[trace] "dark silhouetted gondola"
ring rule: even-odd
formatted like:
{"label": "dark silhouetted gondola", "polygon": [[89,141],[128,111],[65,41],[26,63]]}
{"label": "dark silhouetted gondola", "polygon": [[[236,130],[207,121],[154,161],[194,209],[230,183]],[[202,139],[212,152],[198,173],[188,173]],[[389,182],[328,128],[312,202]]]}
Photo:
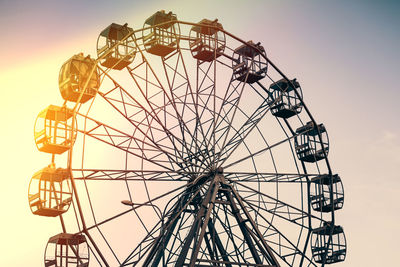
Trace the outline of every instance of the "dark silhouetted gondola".
{"label": "dark silhouetted gondola", "polygon": [[295,92],[295,88],[301,97],[302,93],[301,88],[296,79],[291,80],[290,84],[286,79],[282,79],[270,85],[269,89],[270,95],[272,99],[270,102],[272,115],[282,118],[289,118],[301,112],[302,108],[301,100]]}
{"label": "dark silhouetted gondola", "polygon": [[340,178],[337,174],[333,175],[326,174],[315,177],[311,181],[312,185],[311,187],[310,200],[312,207],[315,211],[326,212],[330,212],[333,210],[337,210],[343,207],[344,200],[344,196],[343,185]]}
{"label": "dark silhouetted gondola", "polygon": [[[307,124],[297,129],[296,132],[298,134],[295,138],[295,147],[298,158],[302,161],[307,162],[315,162],[325,158],[328,153],[329,149],[329,142],[327,133],[325,128],[323,124],[315,126],[313,122],[308,122]],[[319,135],[322,137],[320,141]]]}
{"label": "dark silhouetted gondola", "polygon": [[146,50],[149,53],[163,57],[167,56],[167,55],[176,50],[178,45],[179,39],[179,26],[176,21],[177,19],[176,15],[171,12],[167,13],[163,10],[157,12],[147,19],[144,24],[143,37],[143,43]]}
{"label": "dark silhouetted gondola", "polygon": [[265,51],[263,47],[258,43],[256,44],[250,41],[245,44],[240,46],[234,50],[233,59],[233,71],[234,79],[251,84],[258,81],[263,78],[264,78],[267,72],[267,67],[268,65],[266,59],[261,55],[265,55]]}
{"label": "dark silhouetted gondola", "polygon": [[47,245],[45,255],[45,267],[58,267],[62,266],[81,267],[89,267],[89,251],[85,236],[80,234],[61,233],[57,235],[50,238]]}
{"label": "dark silhouetted gondola", "polygon": [[202,19],[199,23],[191,28],[190,35],[190,41],[189,45],[193,57],[199,60],[204,61],[210,62],[214,60],[219,57],[225,48],[225,34],[220,30],[223,30],[223,25],[216,20],[212,21],[207,19]]}
{"label": "dark silhouetted gondola", "polygon": [[75,55],[63,64],[60,71],[59,76],[59,87],[61,94],[63,98],[68,101],[75,102],[84,103],[95,96],[99,87],[100,82],[99,77],[96,61],[92,59],[88,56],[85,57],[82,53]]}
{"label": "dark silhouetted gondola", "polygon": [[323,226],[312,231],[312,243],[311,245],[313,257],[316,263],[321,263],[330,264],[340,262],[345,260],[346,254],[346,241],[343,229],[341,226],[335,226],[328,224]]}
{"label": "dark silhouetted gondola", "polygon": [[102,66],[113,69],[120,70],[124,68],[133,62],[135,56],[136,50],[136,46],[133,37],[132,38],[133,29],[127,26],[127,24],[121,25],[113,23],[102,31],[99,36],[97,44],[97,54],[100,59],[100,62]]}

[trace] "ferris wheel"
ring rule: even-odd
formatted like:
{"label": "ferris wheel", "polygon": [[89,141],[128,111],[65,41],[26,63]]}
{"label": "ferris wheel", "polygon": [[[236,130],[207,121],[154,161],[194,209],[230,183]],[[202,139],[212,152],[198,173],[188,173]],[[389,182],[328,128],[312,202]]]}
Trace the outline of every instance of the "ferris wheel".
{"label": "ferris wheel", "polygon": [[51,164],[34,174],[29,185],[29,205],[34,215],[60,218],[62,232],[49,238],[44,257],[44,266],[90,266],[108,266],[320,266],[345,261],[346,243],[343,228],[335,222],[335,213],[344,206],[344,193],[341,177],[333,172],[328,159],[329,141],[325,125],[317,122],[305,103],[300,82],[284,74],[267,56],[265,47],[256,41],[245,41],[226,31],[218,20],[204,19],[197,23],[181,21],[172,12],[158,11],[147,19],[142,28],[135,30],[130,27],[113,23],[101,32],[97,41],[97,59],[81,53],[73,56],[62,65],[59,77],[59,88],[64,102],[61,106],[51,105],[39,113],[35,125],[34,138],[39,151],[51,154]]}

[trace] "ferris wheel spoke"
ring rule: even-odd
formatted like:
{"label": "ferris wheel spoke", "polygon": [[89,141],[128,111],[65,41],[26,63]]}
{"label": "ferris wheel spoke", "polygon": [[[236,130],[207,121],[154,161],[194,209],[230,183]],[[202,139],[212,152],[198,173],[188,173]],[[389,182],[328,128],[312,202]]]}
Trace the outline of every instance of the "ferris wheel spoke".
{"label": "ferris wheel spoke", "polygon": [[[214,133],[215,137],[215,145],[217,150],[221,151],[222,147],[219,142],[223,139],[226,134],[228,128],[236,134],[239,134],[239,130],[235,128],[236,127],[232,125],[232,122],[228,116],[226,116],[224,109],[221,109],[220,112],[219,112],[215,114],[216,120],[216,124]],[[212,139],[211,137],[207,137],[204,142],[206,147],[208,147],[211,145]],[[247,118],[249,118],[245,113],[240,107],[236,106],[235,109],[239,111],[240,111],[241,114]],[[214,130],[212,129],[214,128],[209,127],[205,135],[205,136],[209,136],[209,133]],[[205,106],[204,109],[211,113],[214,112]],[[218,100],[223,102],[224,100],[221,98],[217,97]],[[216,156],[220,154],[220,152],[216,152]],[[210,118],[209,121],[213,121],[213,118]],[[224,132],[224,134],[219,134],[219,132]],[[230,109],[234,108],[234,106],[233,105]]]}
{"label": "ferris wheel spoke", "polygon": [[[228,127],[235,121],[235,115],[239,108],[240,102],[246,83],[244,82],[240,82],[235,79],[233,74],[227,90],[223,99],[222,104],[220,108],[219,115],[223,110],[224,114],[224,117],[227,117],[228,125],[220,130],[216,126],[216,133],[222,130],[221,137],[224,137],[221,147],[223,150],[226,146],[226,143],[228,139],[229,134],[232,127]],[[248,134],[244,134],[245,130],[244,128],[242,133],[235,132],[235,134],[241,135],[245,137]],[[247,70],[245,79],[246,81],[249,74],[249,70]],[[255,121],[251,117],[247,119],[250,121]],[[247,126],[246,122],[240,129]],[[261,118],[265,112],[261,114]],[[254,62],[253,58],[251,65]],[[260,105],[259,109],[263,107]],[[233,143],[236,141],[229,141]],[[250,132],[254,127],[249,130]],[[235,87],[234,83],[237,83]],[[240,90],[237,89],[240,87]],[[235,138],[235,136],[232,137]]]}
{"label": "ferris wheel spoke", "polygon": [[[133,97],[122,87],[113,79],[106,72],[105,74],[108,78],[112,80],[115,85],[115,87],[108,91],[100,94],[104,99],[135,127],[141,134],[145,135],[144,131],[148,129],[153,130],[157,130],[158,133],[163,133],[169,138],[179,139],[175,136],[171,137],[171,132],[165,132],[165,126],[160,123],[153,110],[153,113],[149,111],[137,100]],[[123,104],[123,108],[118,107],[112,102],[115,102],[115,98],[110,97],[109,94],[118,89],[119,93],[121,99],[118,102]],[[146,124],[145,121],[149,119],[151,118],[158,123],[161,128],[158,128],[154,125]],[[134,119],[133,117],[143,112],[144,113],[140,122]],[[151,139],[148,139],[156,146],[158,146],[157,142]],[[132,106],[134,108],[140,108],[140,110],[132,110]],[[145,129],[142,129],[144,125]],[[176,142],[172,142],[173,145]],[[162,107],[159,109],[162,110]]]}
{"label": "ferris wheel spoke", "polygon": [[239,132],[235,133],[234,135],[227,143],[222,149],[221,153],[218,159],[219,165],[221,165],[228,159],[241,143],[243,143],[246,138],[252,130],[256,127],[259,122],[270,109],[268,102],[265,99],[263,102],[244,124],[239,128]]}
{"label": "ferris wheel spoke", "polygon": [[[106,101],[112,106],[121,114],[143,135],[161,151],[163,152],[163,150],[160,146],[159,141],[159,137],[158,141],[153,138],[148,138],[145,131],[142,126],[146,126],[146,129],[150,131],[157,131],[158,136],[160,133],[164,136],[163,140],[169,140],[173,148],[172,149],[176,155],[172,159],[168,153],[166,154],[171,162],[175,163],[179,168],[183,168],[182,164],[179,160],[185,158],[184,153],[189,153],[191,152],[187,149],[183,151],[176,146],[178,143],[182,144],[182,147],[185,146],[185,141],[180,139],[175,135],[162,123],[157,115],[159,112],[163,110],[163,107],[158,107],[157,110],[152,107],[152,112],[147,111],[142,105],[115,81],[106,73],[104,74],[113,81],[116,87],[108,92],[100,94]],[[130,114],[125,113],[127,110],[125,105],[126,101],[130,101],[136,106],[141,107],[145,114],[145,118],[139,123],[131,117],[138,113]],[[112,103],[112,99],[108,95],[110,91],[116,90],[117,87],[121,93],[121,96],[125,94],[125,99],[122,99],[120,102],[124,103],[124,109],[122,110]],[[161,127],[159,130],[152,122],[152,125],[143,122],[150,119],[150,118],[156,122]]]}
{"label": "ferris wheel spoke", "polygon": [[[263,235],[266,241],[270,246],[271,250],[273,250],[275,254],[279,256],[283,261],[292,266],[295,264],[295,259],[297,262],[304,261],[309,265],[316,266],[309,257],[300,250],[298,241],[300,240],[303,233],[304,226],[301,223],[296,225],[301,229],[296,241],[292,241],[285,235],[273,224],[271,220],[267,219],[260,210],[260,206],[251,202],[251,201],[238,195],[240,191],[237,191],[238,197],[240,197],[244,206],[250,211],[255,213],[257,217],[257,224],[260,228],[260,230],[263,229]],[[311,232],[307,230],[305,234],[307,235]],[[274,214],[278,217],[280,215]]]}
{"label": "ferris wheel spoke", "polygon": [[[151,253],[156,254],[155,257],[160,257],[160,245],[165,254],[166,253],[175,254],[163,244],[169,240],[175,228],[181,229],[183,223],[189,219],[187,215],[184,219],[184,211],[188,209],[189,203],[198,195],[202,188],[201,187],[194,190],[192,190],[189,183],[189,187],[186,187],[185,193],[173,197],[169,202],[170,204],[172,200],[177,199],[176,203],[169,210],[165,209],[160,219],[139,244],[130,254],[122,264],[121,266],[127,266],[132,264],[135,266]],[[154,199],[140,205],[140,206],[144,206],[156,200]],[[178,219],[181,219],[180,226],[176,224]],[[176,240],[180,237],[175,236]],[[139,206],[135,207],[139,209]]]}
{"label": "ferris wheel spoke", "polygon": [[[144,140],[148,139],[152,140],[161,146],[171,148],[168,141],[168,137],[166,136],[160,139],[156,138],[158,130],[159,131],[163,131],[160,129],[156,129],[156,131],[154,131],[154,128],[148,127],[146,131],[144,136],[143,137]],[[180,165],[180,156],[178,152],[176,149],[172,149],[175,157],[176,158],[176,162],[171,161],[170,163],[172,168],[176,169],[175,168],[174,166],[174,162],[176,166],[177,164],[182,170],[182,167]],[[149,126],[153,124],[153,118],[149,118],[147,117],[143,120],[146,120]],[[132,134],[135,135],[135,132]]]}
{"label": "ferris wheel spoke", "polygon": [[[199,116],[194,93],[187,73],[185,64],[180,48],[177,52],[167,57],[162,59],[163,66],[171,97],[174,101],[173,104],[176,111],[178,121],[181,128],[182,137],[189,146],[184,147],[189,151],[195,151],[188,157],[192,157],[195,155],[202,154],[201,149],[199,146],[200,141],[196,133],[197,127],[195,119]],[[206,162],[210,164],[209,159],[205,158]],[[195,170],[200,171],[196,168],[191,170]],[[171,64],[175,65],[174,68]],[[172,63],[168,62],[172,60]],[[188,135],[188,138],[184,137]],[[176,61],[173,61],[176,58]]]}
{"label": "ferris wheel spoke", "polygon": [[97,223],[87,227],[86,230],[91,230],[95,228],[110,222],[122,216],[131,212],[138,211],[141,207],[145,207],[151,205],[155,205],[151,203],[156,203],[156,202],[166,198],[166,197],[170,196],[175,193],[179,193],[181,190],[186,188],[188,183],[184,183],[186,184],[177,187],[167,192],[152,198],[142,203],[135,203],[132,207],[127,210],[114,215],[108,218]]}
{"label": "ferris wheel spoke", "polygon": [[99,68],[102,76],[112,83],[113,86],[109,90],[102,89],[99,93],[104,99],[108,100],[110,104],[117,103],[112,106],[117,109],[124,117],[131,118],[139,115],[148,113],[147,109],[137,100],[130,95],[127,90],[122,87],[109,73],[101,68]]}
{"label": "ferris wheel spoke", "polygon": [[[212,138],[209,136],[213,129],[212,127],[208,127],[208,128],[205,134],[203,135],[207,137],[202,141],[201,146],[206,148],[201,151],[195,155],[198,158],[202,159],[206,161],[211,160],[212,159],[208,156],[210,153],[214,153],[208,148],[211,146]],[[223,130],[225,130],[226,127],[230,127],[232,132],[239,133],[239,130],[238,130],[232,125],[231,124],[227,117],[222,113],[218,113],[214,116],[219,119],[217,124],[216,125],[216,129],[219,128],[215,132]],[[220,136],[216,138],[216,145],[215,149],[220,151],[221,149],[219,142],[223,136],[224,135],[220,135]],[[203,112],[209,112],[210,114],[214,112],[206,106],[203,108]],[[211,117],[203,123],[208,123],[209,121],[212,125],[213,117]],[[224,122],[227,125],[221,128],[220,127]],[[244,142],[244,145],[248,151],[250,151],[246,144]],[[246,116],[240,108],[238,108],[239,111],[243,113],[244,116]],[[214,154],[218,155],[221,152],[215,152]]]}
{"label": "ferris wheel spoke", "polygon": [[[262,101],[261,105],[255,111],[240,128],[240,131],[235,133],[233,137],[226,143],[227,133],[225,136],[225,140],[222,146],[222,151],[220,156],[219,161],[221,161],[221,165],[225,162],[240,145],[253,130],[254,128],[258,129],[257,125],[270,109],[271,105],[271,99],[272,97],[266,88],[258,81],[254,84],[250,84],[251,88],[261,97]],[[295,134],[288,123],[286,119],[284,120],[290,129],[292,134]],[[228,134],[230,128],[227,128]],[[236,107],[235,109],[234,115],[236,112]],[[221,154],[223,156],[221,159]],[[258,85],[259,89],[256,85]]]}
{"label": "ferris wheel spoke", "polygon": [[[178,153],[180,158],[182,157],[180,150],[176,147],[176,143],[180,143],[184,142],[176,136],[172,134],[160,120],[154,107],[150,107],[151,111],[149,111],[135,98],[130,94],[113,79],[106,72],[105,74],[108,78],[112,80],[121,93],[121,101],[124,105],[122,110],[112,103],[114,99],[110,98],[107,94],[116,88],[114,88],[108,92],[99,94],[121,114],[138,130],[145,136],[143,126],[152,131],[157,130],[157,134],[162,134],[168,138],[172,142],[170,142],[174,147],[175,153]],[[141,123],[139,123],[133,119],[133,115],[134,116],[140,113],[138,112],[128,114],[128,107],[125,103],[128,101],[133,104],[134,107],[138,106],[144,113],[144,120],[142,119]],[[158,128],[154,125],[146,124],[142,122],[148,119],[148,118],[152,118],[157,124],[157,125],[162,128]],[[151,138],[149,138],[150,141],[158,147],[158,142]],[[159,111],[163,109],[162,107],[159,107]],[[123,95],[126,98],[122,98]],[[177,140],[178,142],[173,141]]]}
{"label": "ferris wheel spoke", "polygon": [[78,116],[85,120],[86,124],[86,129],[77,129],[78,131],[87,136],[89,136],[106,144],[128,153],[139,158],[143,158],[147,161],[165,169],[168,169],[165,164],[170,162],[175,156],[170,148],[166,147],[162,147],[159,145],[153,145],[152,143],[148,143],[122,131],[109,126],[87,116],[77,113]]}
{"label": "ferris wheel spoke", "polygon": [[[211,239],[215,239],[219,248],[220,253],[224,261],[229,261],[229,260],[225,255],[230,256],[235,259],[239,262],[247,262],[243,254],[238,253],[240,250],[245,251],[249,250],[243,247],[245,242],[242,238],[231,230],[240,226],[235,222],[231,222],[226,215],[224,221],[219,216],[215,216],[216,220],[220,223],[228,235],[228,239],[225,246],[221,248],[221,242],[219,238],[218,239],[218,234],[215,230],[214,223],[208,226],[212,233]],[[230,241],[234,249],[231,253],[227,253],[229,243],[227,242]],[[226,206],[222,206],[225,214],[230,214],[231,212]]]}
{"label": "ferris wheel spoke", "polygon": [[[231,122],[221,108],[221,112],[215,112],[208,107],[210,103],[201,101],[202,112],[199,116],[199,120],[201,120],[204,122],[201,124],[207,124],[210,126],[212,126],[213,122],[214,115],[216,119],[215,128],[215,133],[222,131],[227,129],[225,128],[231,127],[235,132],[239,132],[231,124]],[[201,145],[208,148],[211,144],[212,138],[209,136],[212,135],[213,127],[211,127],[207,127],[207,131],[205,133],[203,129],[199,124],[199,128],[202,132],[203,139]],[[219,133],[217,138],[216,136],[216,145],[219,149],[221,147],[219,144],[220,139],[225,135]],[[207,119],[203,119],[204,113],[215,114]],[[246,116],[240,108],[237,109],[242,112],[244,116]],[[217,96],[216,98],[221,101],[223,100]],[[208,102],[212,98],[207,98]],[[224,124],[225,122],[225,126],[220,126]]]}
{"label": "ferris wheel spoke", "polygon": [[[202,190],[202,186],[198,187],[187,187],[184,194],[180,195],[172,207],[166,212],[164,216],[167,220],[163,225],[159,236],[155,238],[149,234],[142,241],[131,253],[122,264],[128,265],[133,264],[135,265],[146,258],[145,262],[142,264],[147,266],[153,258],[155,262],[159,261],[165,252],[170,252],[169,256],[176,255],[172,249],[180,249],[180,244],[183,244],[183,238],[179,238],[180,231],[179,231],[192,215],[185,216],[187,210],[190,204],[199,194]],[[142,243],[150,243],[151,246],[146,248],[144,252],[141,246]],[[172,245],[168,250],[167,245],[172,237]],[[174,242],[181,242],[178,245]]]}
{"label": "ferris wheel spoke", "polygon": [[75,169],[77,168],[71,170],[75,173],[74,180],[99,181],[109,180],[110,181],[133,181],[160,182],[164,181],[169,182],[187,182],[191,179],[187,177],[190,173],[174,171],[147,170],[117,170],[95,169]]}
{"label": "ferris wheel spoke", "polygon": [[[275,143],[257,151],[243,157],[235,161],[224,166],[226,168],[232,167],[233,166],[244,161],[252,158],[259,155],[276,147],[285,143],[285,142],[289,142],[297,136],[303,133],[303,131],[292,136],[288,136],[282,140]],[[228,159],[228,157],[225,157],[225,159]],[[229,154],[232,154],[233,150],[232,152]]]}
{"label": "ferris wheel spoke", "polygon": [[[295,260],[305,262],[306,266],[317,266],[306,254],[299,249],[299,245],[298,243],[301,238],[302,232],[301,232],[296,241],[292,241],[270,221],[260,214],[258,206],[244,199],[243,201],[249,209],[258,212],[258,224],[263,225],[265,229],[264,236],[265,239],[270,246],[274,253],[280,257],[286,263],[291,266],[295,266]],[[305,235],[307,235],[311,232],[306,232]],[[300,259],[297,257],[299,255]]]}
{"label": "ferris wheel spoke", "polygon": [[[225,115],[224,113],[219,113],[217,114],[216,115],[216,119],[217,117],[219,121],[215,128],[219,130],[214,131],[216,132],[219,131],[224,130],[229,127],[231,132],[235,134],[239,134],[240,130],[236,129],[236,127],[232,125],[232,124]],[[219,151],[223,150],[222,149],[219,144],[224,135],[220,135],[220,136],[216,138],[216,148]],[[243,147],[247,150],[250,155],[251,151],[245,141],[242,142]],[[240,107],[237,107],[237,111],[239,111],[244,117],[249,118],[245,113]],[[209,128],[206,134],[207,137],[209,131],[213,131],[211,130],[213,129]],[[224,122],[227,125],[221,128],[220,127]],[[209,145],[211,144],[210,137],[207,143]],[[217,157],[222,152],[216,152]],[[212,112],[212,111],[206,108],[204,109],[210,112]],[[265,139],[264,142],[268,145]],[[230,167],[229,165],[223,168]],[[257,125],[256,127],[259,132]],[[262,136],[261,131],[260,134]]]}
{"label": "ferris wheel spoke", "polygon": [[202,140],[200,146],[201,150],[211,151],[214,156],[215,154],[215,146],[213,145],[215,141],[215,137],[213,133],[215,128],[216,110],[215,111],[216,99],[216,75],[215,71],[216,65],[216,61],[210,62],[197,62],[196,79],[196,106],[198,110],[198,121],[196,125],[200,129],[200,133],[202,136]]}
{"label": "ferris wheel spoke", "polygon": [[[205,152],[206,151],[202,150],[188,155],[186,151],[182,151],[183,154],[184,152],[185,157],[180,159],[179,155],[176,155],[180,160],[178,164],[179,166],[182,170],[197,173],[199,173],[203,171],[209,166],[210,160],[208,156]],[[180,127],[180,122],[175,125],[168,128],[172,131],[175,129]],[[161,144],[162,143],[167,139],[167,137],[163,137],[157,140],[157,142]],[[190,146],[190,151],[194,150],[193,149],[193,144],[195,141],[195,139],[192,139]],[[192,118],[187,121],[188,123],[196,121],[196,117]],[[199,158],[203,159],[202,161],[196,160]],[[194,170],[190,168],[194,166]],[[148,130],[151,131],[151,128]],[[190,104],[189,107],[187,108],[190,108]],[[192,161],[195,160],[195,162]]]}
{"label": "ferris wheel spoke", "polygon": [[[243,90],[244,86],[242,86],[240,92],[237,90],[240,85],[240,83],[237,84],[237,86],[233,86],[232,83],[232,79],[231,82],[225,95],[224,98],[216,98],[222,102],[221,106],[219,110],[215,115],[216,118],[215,123],[215,129],[212,134],[215,138],[215,145],[219,150],[223,147],[225,140],[226,140],[230,130],[233,129],[232,123],[234,115],[230,116],[231,112],[235,113],[238,108],[238,103],[240,99],[241,93]],[[208,138],[207,147],[212,146],[213,138]],[[208,128],[207,134],[213,130],[212,128]],[[219,142],[223,139],[222,144]],[[234,97],[233,100],[229,98]]]}
{"label": "ferris wheel spoke", "polygon": [[271,173],[263,172],[233,172],[225,171],[224,174],[226,178],[233,182],[238,181],[245,183],[277,183],[275,182],[284,183],[307,183],[307,179],[311,179],[318,176],[320,174],[313,174],[291,173],[283,173],[269,172]]}
{"label": "ferris wheel spoke", "polygon": [[[171,130],[178,128],[182,129],[182,123],[174,121],[175,125],[173,127],[167,126],[167,120],[163,125],[157,116],[158,113],[164,112],[164,114],[168,114],[170,118],[177,118],[176,115],[169,113],[166,109],[167,104],[163,106],[153,107],[153,112],[154,116],[151,116],[151,120],[157,121],[155,122],[162,127],[158,132],[159,133],[163,132],[164,136],[160,138],[156,138],[153,136],[150,138],[153,142],[158,143],[169,140],[169,144],[172,146],[174,151],[176,155],[176,159],[175,163],[182,169],[188,168],[184,164],[186,158],[191,156],[191,150],[187,148],[186,140],[178,138],[177,136],[173,134]],[[148,131],[152,132],[156,128],[152,126],[148,127]],[[181,149],[176,146],[181,143]],[[198,168],[202,169],[202,166],[197,165]],[[150,120],[147,116],[144,120]],[[183,138],[185,136],[182,134]]]}
{"label": "ferris wheel spoke", "polygon": [[[172,134],[169,130],[167,120],[163,125],[160,119],[156,118],[159,123],[167,134],[174,137],[171,141],[172,145],[176,146],[175,140],[178,141],[181,146],[183,151],[189,156],[192,154],[185,139],[185,132],[189,134],[193,140],[193,134],[187,129],[187,125],[183,121],[182,115],[176,106],[176,103],[173,95],[169,95],[151,65],[146,58],[141,49],[139,49],[140,54],[141,53],[143,61],[145,61],[146,71],[146,76],[144,79],[145,84],[145,88],[139,84],[138,79],[134,77],[139,75],[138,74],[134,75],[133,71],[130,70],[129,72],[140,90],[144,98],[150,107],[152,109],[158,105],[155,102],[150,100],[148,93],[149,89],[148,87],[152,87],[147,83],[152,76],[155,81],[154,82],[159,91],[161,91],[164,98],[164,105],[166,110],[170,106],[174,111],[176,115],[175,119],[177,119],[181,127],[181,137],[183,140],[178,138]],[[151,77],[148,76],[147,67],[150,71]],[[165,100],[171,105],[165,105]],[[189,86],[189,82],[187,79],[186,82]],[[180,158],[185,158],[182,154]],[[174,92],[171,90],[171,94]]]}
{"label": "ferris wheel spoke", "polygon": [[[252,193],[252,195],[255,195],[264,197],[269,205],[274,205],[270,208],[265,207],[268,205],[263,206],[256,202],[247,200],[254,208],[258,204],[257,208],[273,215],[275,215],[287,221],[298,225],[299,226],[310,230],[312,226],[307,226],[303,224],[298,222],[309,218],[322,222],[325,221],[321,218],[307,212],[303,209],[297,208],[283,201],[273,197],[253,188],[238,181],[233,181],[234,184],[241,186],[243,190],[238,189],[238,191],[246,191],[247,194]],[[244,196],[243,199],[247,199]]]}

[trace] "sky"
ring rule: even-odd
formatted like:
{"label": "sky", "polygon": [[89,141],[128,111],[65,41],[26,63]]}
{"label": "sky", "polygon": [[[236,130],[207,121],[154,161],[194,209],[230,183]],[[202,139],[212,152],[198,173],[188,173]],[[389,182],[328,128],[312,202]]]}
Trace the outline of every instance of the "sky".
{"label": "sky", "polygon": [[46,165],[50,157],[38,152],[33,141],[33,127],[37,113],[51,103],[61,103],[58,87],[58,74],[61,64],[72,55],[82,51],[87,54],[95,55],[95,45],[98,33],[112,22],[123,24],[127,21],[132,28],[140,28],[147,17],[160,9],[171,10],[182,20],[196,22],[204,18],[218,18],[226,30],[246,40],[257,40],[262,43],[270,59],[289,75],[297,77],[303,86],[304,98],[313,115],[327,127],[331,143],[329,159],[336,172],[341,175],[345,189],[345,206],[337,214],[337,221],[344,227],[348,244],[348,252],[346,261],[335,266],[374,266],[393,265],[397,259],[400,213],[398,204],[400,200],[400,176],[396,168],[400,165],[400,108],[397,101],[400,97],[399,83],[400,39],[400,4],[396,1],[311,1],[263,1],[259,0],[245,1],[172,1],[57,1],[14,1],[0,0],[0,59],[0,87],[1,151],[0,160],[3,172],[0,184],[1,221],[0,266],[42,266],[44,245],[52,234],[61,230],[58,219],[41,218],[30,213],[27,201],[28,184],[32,174]]}

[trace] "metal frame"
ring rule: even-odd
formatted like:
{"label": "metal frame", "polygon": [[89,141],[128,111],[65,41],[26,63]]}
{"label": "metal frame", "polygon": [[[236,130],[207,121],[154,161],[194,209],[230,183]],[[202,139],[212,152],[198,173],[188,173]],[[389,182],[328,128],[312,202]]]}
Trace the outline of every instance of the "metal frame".
{"label": "metal frame", "polygon": [[[82,146],[69,149],[67,162],[74,194],[73,209],[79,233],[85,233],[91,245],[91,251],[100,266],[160,266],[223,266],[316,266],[310,247],[310,237],[314,230],[327,224],[335,225],[335,207],[329,212],[318,212],[311,209],[310,188],[312,179],[326,173],[333,175],[319,129],[317,135],[324,154],[323,161],[308,163],[297,159],[293,141],[305,131],[293,131],[305,126],[304,121],[316,123],[294,82],[286,77],[256,44],[246,42],[226,31],[220,26],[207,26],[224,34],[225,47],[223,51],[214,49],[214,61],[202,61],[191,58],[190,43],[194,42],[189,33],[191,28],[205,25],[175,20],[132,31],[117,43],[115,47],[129,39],[135,43],[135,61],[126,68],[131,84],[123,85],[116,81],[121,78],[110,69],[97,66],[102,85],[90,103],[83,105],[80,100],[89,82],[89,77],[73,109],[73,129],[79,121],[76,131],[82,136]],[[90,188],[92,184],[101,182],[124,183],[129,199],[124,203],[135,203],[136,196],[132,192],[132,184],[139,184],[145,188],[145,201],[101,220],[97,219]],[[104,228],[119,219],[131,215],[138,219],[145,234],[141,242],[121,259]],[[238,81],[233,74],[232,57],[236,48],[244,45],[257,52],[269,66],[269,71],[263,79],[247,83],[249,72]],[[176,50],[158,59],[146,52],[139,33],[175,23],[180,30],[176,37]],[[273,99],[268,89],[270,84],[282,79],[291,85],[304,111],[289,118],[277,118],[268,113],[278,99]],[[87,167],[89,139],[124,155],[124,167],[95,169]],[[114,111],[115,121],[102,121],[94,112],[97,102]],[[144,207],[153,209],[159,221],[148,226],[140,214]],[[155,196],[149,191],[156,184],[176,184],[174,188]],[[271,120],[276,121],[275,126],[283,137],[275,139],[267,133]],[[81,155],[80,167],[73,166],[73,156],[76,152]],[[70,225],[60,216],[63,232]],[[108,53],[104,53],[95,62],[100,63]],[[317,261],[324,266],[326,260],[324,256]],[[331,246],[331,234],[326,242],[327,247]],[[98,72],[94,66],[89,76]],[[83,207],[80,196],[87,202]],[[283,170],[288,165],[291,171]],[[286,151],[283,158],[279,153]],[[132,168],[132,161],[138,167]],[[335,192],[330,192],[332,200]]]}

